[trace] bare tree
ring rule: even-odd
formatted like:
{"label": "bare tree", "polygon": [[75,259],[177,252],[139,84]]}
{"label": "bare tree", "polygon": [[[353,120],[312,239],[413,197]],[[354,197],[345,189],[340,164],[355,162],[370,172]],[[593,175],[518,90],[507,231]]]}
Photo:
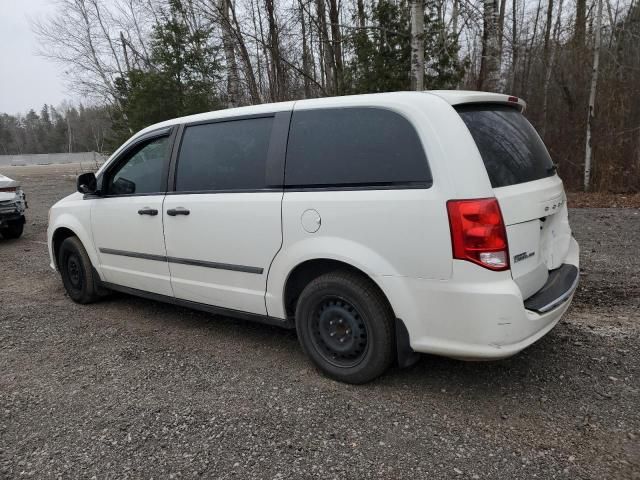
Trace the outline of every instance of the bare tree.
{"label": "bare tree", "polygon": [[302,39],[302,60],[304,75],[303,77],[304,91],[305,98],[309,98],[312,96],[311,91],[311,77],[312,79],[311,65],[313,61],[310,50],[307,30],[305,10],[303,0],[298,0],[299,4],[299,11]]}
{"label": "bare tree", "polygon": [[262,102],[261,96],[258,87],[253,66],[245,40],[243,36],[233,3],[230,3],[230,7],[234,28],[233,32],[238,46],[243,64],[245,76],[250,97],[251,103],[258,104]]}
{"label": "bare tree", "polygon": [[218,8],[221,14],[222,41],[224,50],[227,70],[227,86],[228,106],[231,107],[239,106],[241,104],[240,97],[240,82],[238,68],[236,60],[234,41],[234,35],[233,35],[229,12],[230,4],[229,0],[219,0]]}
{"label": "bare tree", "polygon": [[343,93],[343,74],[342,43],[342,37],[340,27],[339,9],[337,0],[329,0],[329,13],[331,36],[332,54],[333,52],[334,77],[335,93],[339,94]]}
{"label": "bare tree", "polygon": [[324,0],[316,0],[316,8],[318,27],[321,44],[320,55],[322,59],[321,66],[324,75],[323,86],[327,92],[335,92],[335,87],[333,81],[334,76],[333,71],[333,55],[331,42],[328,33],[326,19],[326,8]]}
{"label": "bare tree", "polygon": [[519,32],[517,23],[517,14],[518,10],[517,5],[517,0],[512,0],[512,26],[511,49],[511,62],[510,85],[509,90],[513,93],[515,93],[516,78],[518,63],[518,49],[519,39],[518,34]]}
{"label": "bare tree", "polygon": [[482,51],[480,73],[478,81],[478,90],[496,91],[498,89],[500,77],[500,54],[498,24],[498,18],[499,14],[498,9],[497,0],[484,0],[483,22]]}
{"label": "bare tree", "polygon": [[412,90],[420,91],[424,89],[424,56],[425,52],[424,45],[424,0],[411,0],[411,69],[410,73],[411,85]]}
{"label": "bare tree", "polygon": [[499,60],[500,65],[502,62],[503,51],[504,37],[504,29],[505,13],[507,0],[500,0],[500,5],[498,18],[497,31],[498,40]]}
{"label": "bare tree", "polygon": [[[554,27],[553,44],[549,46],[549,40],[545,37],[545,43],[546,47],[543,60],[544,62],[543,68],[544,78],[543,97],[542,108],[542,118],[540,130],[540,134],[544,138],[546,131],[547,123],[549,90],[551,82],[551,77],[555,64],[557,47],[560,39],[560,31],[562,18],[563,0],[559,0],[557,16]],[[553,0],[549,0],[549,7],[550,9]],[[549,15],[547,22],[551,22]]]}
{"label": "bare tree", "polygon": [[584,190],[589,192],[591,180],[592,158],[592,132],[595,115],[595,105],[597,86],[600,58],[601,38],[602,14],[602,0],[597,0],[597,5],[596,22],[594,35],[593,60],[590,89],[589,94],[589,102],[586,135],[584,170]]}
{"label": "bare tree", "polygon": [[265,4],[267,12],[268,28],[269,35],[268,40],[271,68],[270,82],[271,90],[271,97],[273,101],[279,101],[284,99],[285,84],[286,82],[280,47],[279,31],[275,16],[274,0],[265,0]]}
{"label": "bare tree", "polygon": [[525,67],[522,77],[522,82],[521,89],[525,96],[529,95],[528,94],[530,73],[533,57],[532,52],[534,51],[534,47],[537,37],[537,32],[539,23],[540,11],[541,13],[542,0],[538,0],[535,18],[534,22],[533,33],[530,40],[528,47],[528,51],[526,56]]}
{"label": "bare tree", "polygon": [[360,29],[364,29],[365,28],[366,20],[366,15],[365,11],[364,0],[357,0],[357,11],[358,25]]}
{"label": "bare tree", "polygon": [[576,46],[584,46],[585,42],[586,26],[586,0],[576,0],[576,13],[575,17],[574,40]]}

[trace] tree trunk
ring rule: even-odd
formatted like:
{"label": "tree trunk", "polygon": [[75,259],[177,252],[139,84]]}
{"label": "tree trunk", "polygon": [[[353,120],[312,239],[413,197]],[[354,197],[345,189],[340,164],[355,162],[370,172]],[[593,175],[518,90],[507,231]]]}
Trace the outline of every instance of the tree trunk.
{"label": "tree trunk", "polygon": [[303,55],[302,56],[304,90],[305,98],[309,98],[312,96],[310,79],[313,78],[312,73],[310,69],[310,65],[313,60],[311,56],[307,36],[306,20],[305,15],[303,1],[299,0],[300,20],[301,24],[302,42]]}
{"label": "tree trunk", "polygon": [[122,31],[120,31],[120,38],[122,46],[125,63],[127,74],[130,73],[131,69],[130,63],[127,50],[126,41],[124,35]]}
{"label": "tree trunk", "polygon": [[576,0],[576,14],[575,18],[574,39],[576,46],[584,46],[585,41],[586,25],[586,0]]}
{"label": "tree trunk", "polygon": [[484,0],[484,23],[482,43],[482,53],[478,89],[480,90],[495,91],[498,89],[500,76],[500,67],[498,31],[498,11],[497,0]]}
{"label": "tree trunk", "polygon": [[335,92],[333,81],[334,76],[332,62],[333,54],[327,28],[326,17],[326,8],[324,0],[317,0],[316,4],[320,39],[322,43],[321,54],[323,66],[325,82],[322,83],[326,91],[330,94]]}
{"label": "tree trunk", "polygon": [[333,63],[335,67],[334,72],[334,82],[337,94],[339,95],[343,93],[343,71],[342,48],[342,38],[340,28],[339,10],[337,0],[329,0],[329,14],[332,43],[332,48],[334,59]]}
{"label": "tree trunk", "polygon": [[455,38],[458,39],[459,31],[458,33],[459,15],[459,0],[453,0],[452,11],[452,30]]}
{"label": "tree trunk", "polygon": [[[260,8],[259,0],[256,4],[256,8],[258,20],[258,31],[259,35],[257,43],[261,48],[265,66],[259,68],[258,72],[259,78],[259,83],[261,92],[266,92],[267,88],[265,85],[264,72],[266,69],[267,77],[269,81],[271,68],[269,59],[270,57],[268,47],[268,41],[265,37],[263,26],[262,13],[262,8]],[[257,53],[258,62],[260,58],[260,53]],[[270,89],[270,83],[268,80],[269,86]]]}
{"label": "tree trunk", "polygon": [[512,41],[511,49],[512,47],[511,70],[510,93],[515,95],[516,94],[515,90],[518,60],[518,46],[517,23],[517,0],[512,0],[512,36],[511,43]]}
{"label": "tree trunk", "polygon": [[504,28],[505,10],[507,0],[501,0],[500,5],[498,21],[497,29],[499,52],[499,62],[501,65],[503,52]]}
{"label": "tree trunk", "polygon": [[[558,11],[554,28],[553,41],[553,45],[547,46],[547,52],[544,67],[544,81],[543,94],[542,117],[540,136],[544,139],[547,125],[548,103],[549,90],[552,73],[554,68],[558,45],[560,40],[560,33],[563,4],[563,0],[559,0]],[[553,0],[549,0],[551,5]]]}
{"label": "tree trunk", "polygon": [[524,93],[524,97],[528,99],[529,78],[533,56],[533,52],[535,41],[537,36],[537,32],[542,2],[542,0],[538,0],[538,4],[534,24],[533,34],[530,41],[528,51],[528,58],[526,57],[527,51],[524,52],[525,56],[525,70],[522,79],[521,91]]}
{"label": "tree trunk", "polygon": [[[252,103],[257,104],[261,103],[262,79],[261,73],[262,69],[260,58],[260,52],[261,42],[255,41],[256,54],[256,70],[254,71],[249,55],[249,53],[241,33],[239,23],[235,13],[235,9],[232,4],[231,11],[235,27],[236,36],[238,43],[242,59],[245,66],[245,76],[246,76]],[[258,40],[257,34],[261,31],[261,17],[260,20],[260,27],[257,26],[256,15],[256,9],[259,15],[259,7],[251,0],[251,13],[253,26],[256,37],[255,40]],[[259,72],[256,80],[255,71]]]}
{"label": "tree trunk", "polygon": [[219,9],[221,13],[222,40],[226,63],[227,71],[227,83],[228,107],[236,107],[241,104],[240,97],[240,82],[238,69],[236,60],[234,43],[229,14],[229,0],[219,0]]}
{"label": "tree trunk", "polygon": [[590,90],[589,99],[589,105],[587,123],[584,174],[584,190],[589,192],[591,180],[592,160],[592,147],[591,143],[592,137],[592,128],[595,115],[595,105],[597,85],[599,65],[601,41],[601,32],[603,0],[598,0],[598,5],[595,30],[595,37],[593,57],[593,61]]}
{"label": "tree trunk", "polygon": [[267,12],[267,18],[269,30],[268,34],[269,44],[269,51],[271,59],[272,68],[271,83],[271,92],[272,100],[277,102],[284,99],[285,90],[284,67],[281,57],[278,28],[275,19],[274,0],[265,0],[265,4]]}
{"label": "tree trunk", "polygon": [[545,30],[544,40],[543,47],[543,67],[545,70],[545,75],[548,67],[549,55],[549,44],[551,36],[552,25],[553,5],[554,0],[548,0]]}
{"label": "tree trunk", "polygon": [[364,29],[366,24],[366,16],[365,11],[364,0],[357,0],[357,12],[358,24],[360,29]]}
{"label": "tree trunk", "polygon": [[411,7],[411,69],[410,74],[411,90],[420,91],[424,89],[424,75],[425,63],[424,56],[425,52],[424,43],[424,0],[411,0],[410,9]]}

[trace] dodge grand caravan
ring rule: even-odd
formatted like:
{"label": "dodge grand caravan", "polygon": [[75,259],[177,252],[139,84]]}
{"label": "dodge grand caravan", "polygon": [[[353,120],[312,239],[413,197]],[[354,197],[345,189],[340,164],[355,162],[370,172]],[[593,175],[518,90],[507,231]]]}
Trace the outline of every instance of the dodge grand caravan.
{"label": "dodge grand caravan", "polygon": [[48,235],[51,266],[60,272],[67,294],[76,302],[89,303],[114,290],[213,312],[296,329],[302,347],[313,363],[332,378],[359,384],[381,375],[393,362],[406,367],[422,352],[464,359],[499,359],[515,354],[550,332],[567,309],[578,282],[578,246],[570,231],[564,188],[543,142],[523,115],[524,102],[516,97],[480,92],[404,92],[308,100],[215,111],[167,121],[144,129],[120,147],[97,173],[78,177],[78,191],[51,207]]}

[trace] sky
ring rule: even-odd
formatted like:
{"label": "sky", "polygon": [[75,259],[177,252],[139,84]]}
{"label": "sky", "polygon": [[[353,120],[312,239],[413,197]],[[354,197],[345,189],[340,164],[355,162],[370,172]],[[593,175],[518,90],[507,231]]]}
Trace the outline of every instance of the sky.
{"label": "sky", "polygon": [[38,112],[45,103],[56,106],[66,99],[72,99],[72,94],[65,89],[62,66],[37,55],[38,45],[37,39],[31,29],[30,20],[43,18],[52,14],[55,8],[55,0],[0,0],[0,112],[9,114],[24,113],[32,108]]}

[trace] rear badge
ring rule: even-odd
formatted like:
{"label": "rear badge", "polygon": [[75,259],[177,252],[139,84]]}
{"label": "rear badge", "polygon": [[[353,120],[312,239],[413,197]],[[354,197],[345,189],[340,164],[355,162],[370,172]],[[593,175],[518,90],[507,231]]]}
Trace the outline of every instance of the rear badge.
{"label": "rear badge", "polygon": [[556,208],[560,208],[564,203],[565,200],[563,199],[556,204],[555,204],[548,206],[545,207],[545,212],[547,212],[551,209],[550,208],[553,210],[556,210]]}
{"label": "rear badge", "polygon": [[535,255],[535,252],[522,252],[522,253],[515,255],[513,259],[514,263],[516,263],[531,257]]}

